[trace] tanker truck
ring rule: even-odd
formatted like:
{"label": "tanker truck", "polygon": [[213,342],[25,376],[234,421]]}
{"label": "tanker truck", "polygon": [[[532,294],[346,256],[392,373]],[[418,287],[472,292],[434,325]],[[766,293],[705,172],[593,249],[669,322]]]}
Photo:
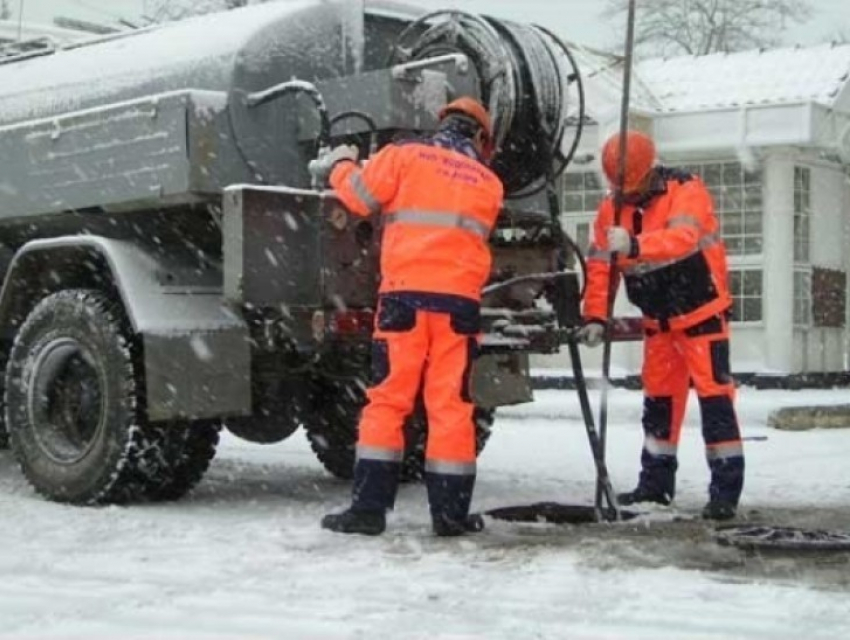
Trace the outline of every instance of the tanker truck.
{"label": "tanker truck", "polygon": [[[529,355],[556,352],[576,317],[578,279],[572,269],[573,255],[557,220],[556,176],[566,167],[576,141],[578,73],[568,48],[544,28],[458,12],[431,12],[398,3],[303,0],[259,5],[0,60],[0,274],[0,353],[4,406],[0,436],[36,491],[51,500],[81,504],[178,499],[198,483],[212,461],[222,428],[255,443],[277,443],[303,428],[319,461],[336,477],[351,477],[358,418],[370,372],[370,339],[379,273],[380,219],[352,217],[328,191],[311,185],[307,165],[321,150],[342,142],[358,145],[364,158],[388,143],[435,130],[439,106],[460,94],[479,98],[492,110],[497,148],[493,164],[509,195],[491,239],[495,265],[484,298],[484,330],[472,384],[479,451],[486,444],[496,407],[530,401]],[[421,476],[427,421],[420,406],[407,420],[404,477]]]}

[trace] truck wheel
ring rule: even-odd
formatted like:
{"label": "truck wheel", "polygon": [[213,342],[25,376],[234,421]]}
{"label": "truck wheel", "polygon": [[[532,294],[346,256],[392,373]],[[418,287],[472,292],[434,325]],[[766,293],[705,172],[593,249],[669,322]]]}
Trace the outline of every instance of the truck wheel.
{"label": "truck wheel", "polygon": [[40,494],[57,501],[76,503],[124,502],[141,496],[144,492],[147,470],[154,467],[159,443],[141,418],[137,404],[138,380],[127,326],[121,309],[100,292],[89,290],[66,290],[45,297],[29,315],[18,332],[7,363],[5,387],[6,418],[12,450],[27,479]]}
{"label": "truck wheel", "polygon": [[344,479],[352,479],[356,452],[357,426],[361,409],[365,402],[365,395],[361,384],[356,381],[346,382],[317,384],[312,396],[312,411],[303,425],[309,442],[317,458],[328,471],[335,476]]}
{"label": "truck wheel", "polygon": [[182,498],[200,482],[214,457],[219,440],[219,427],[206,421],[183,425],[178,424],[159,427],[161,444],[160,451],[164,459],[148,476],[145,489],[145,496],[151,501],[173,501]]}
{"label": "truck wheel", "polygon": [[8,350],[5,345],[0,348],[2,351],[0,354],[0,450],[8,449],[9,443],[8,431],[5,422],[5,411],[3,407],[3,397],[4,395],[2,391],[3,379],[6,366],[6,353]]}
{"label": "truck wheel", "polygon": [[288,381],[280,380],[255,382],[252,390],[254,411],[252,415],[223,418],[224,426],[233,434],[248,441],[263,444],[277,443],[291,436],[299,427],[303,418],[304,393]]}
{"label": "truck wheel", "polygon": [[[312,449],[327,471],[342,479],[352,479],[356,453],[357,427],[361,409],[365,402],[365,396],[361,386],[355,383],[324,386],[314,397],[314,407],[312,416],[304,425]],[[401,472],[402,481],[417,481],[423,479],[427,424],[422,406],[418,406],[414,413],[405,423],[405,435],[406,449]],[[489,437],[494,418],[494,411],[475,407],[475,413],[477,454],[481,453]]]}

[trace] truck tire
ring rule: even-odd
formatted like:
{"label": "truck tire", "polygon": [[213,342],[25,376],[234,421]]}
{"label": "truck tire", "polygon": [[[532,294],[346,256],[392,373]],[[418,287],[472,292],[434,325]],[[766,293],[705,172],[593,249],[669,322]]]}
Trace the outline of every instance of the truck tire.
{"label": "truck tire", "polygon": [[47,296],[32,310],[18,332],[8,360],[5,384],[6,421],[12,450],[25,476],[37,492],[54,501],[83,504],[125,502],[144,497],[148,482],[162,466],[160,432],[152,431],[145,422],[139,401],[141,384],[131,334],[121,307],[98,290],[65,290]]}
{"label": "truck tire", "polygon": [[0,347],[3,350],[0,353],[0,450],[6,450],[9,446],[9,437],[5,422],[5,411],[3,407],[3,398],[4,394],[2,388],[4,381],[4,374],[7,360],[6,356],[8,350],[5,346]]}
{"label": "truck tire", "polygon": [[311,398],[312,411],[303,426],[311,447],[320,463],[333,475],[342,479],[352,479],[356,453],[357,425],[362,407],[365,403],[365,395],[362,384],[356,380],[347,382],[323,382],[317,383]]}
{"label": "truck tire", "polygon": [[[342,479],[352,479],[356,453],[357,427],[361,410],[365,402],[365,395],[360,384],[354,383],[339,383],[323,386],[314,396],[314,407],[312,415],[304,425],[311,447],[318,459],[331,474]],[[405,426],[406,449],[401,472],[401,481],[406,482],[422,480],[424,473],[425,446],[427,435],[427,420],[422,406],[420,402]],[[474,413],[476,428],[476,446],[478,456],[482,452],[489,438],[495,411],[476,407]]]}
{"label": "truck tire", "polygon": [[289,381],[281,380],[262,381],[255,377],[252,392],[253,415],[247,416],[226,417],[223,421],[225,427],[236,436],[247,441],[263,444],[277,443],[291,436],[299,427],[303,418],[304,394]]}
{"label": "truck tire", "polygon": [[145,484],[145,497],[152,501],[162,502],[179,500],[200,482],[214,457],[219,440],[219,426],[209,422],[196,422],[198,423],[168,425],[160,428],[161,452],[165,459],[162,464],[157,466],[155,472],[149,475]]}

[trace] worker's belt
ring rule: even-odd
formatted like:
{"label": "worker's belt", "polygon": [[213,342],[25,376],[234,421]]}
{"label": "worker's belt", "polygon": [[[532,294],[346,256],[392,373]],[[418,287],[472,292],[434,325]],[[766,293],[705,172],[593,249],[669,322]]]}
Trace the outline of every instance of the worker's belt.
{"label": "worker's belt", "polygon": [[384,218],[385,224],[406,223],[457,229],[475,234],[486,240],[489,236],[491,231],[488,225],[468,216],[449,212],[416,210],[401,210],[386,214]]}

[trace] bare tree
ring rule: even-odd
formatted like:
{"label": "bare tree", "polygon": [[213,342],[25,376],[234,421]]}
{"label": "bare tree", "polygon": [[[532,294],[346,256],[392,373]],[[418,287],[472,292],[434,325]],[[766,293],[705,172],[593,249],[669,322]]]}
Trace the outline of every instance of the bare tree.
{"label": "bare tree", "polygon": [[850,44],[850,28],[844,28],[834,32],[832,36],[828,39],[832,42],[836,44]]}
{"label": "bare tree", "polygon": [[0,19],[7,20],[11,18],[11,10],[9,4],[9,0],[3,0],[0,3]]}
{"label": "bare tree", "polygon": [[[791,22],[800,23],[807,21],[812,11],[808,0],[643,0],[638,4],[635,28],[635,43],[639,52],[650,55],[675,55],[738,51],[746,49],[776,46],[782,33]],[[628,7],[628,0],[608,0],[603,15],[610,19],[624,16]]]}
{"label": "bare tree", "polygon": [[233,9],[265,1],[263,0],[155,0],[150,2],[148,19],[153,22],[164,22],[183,19],[191,16]]}

